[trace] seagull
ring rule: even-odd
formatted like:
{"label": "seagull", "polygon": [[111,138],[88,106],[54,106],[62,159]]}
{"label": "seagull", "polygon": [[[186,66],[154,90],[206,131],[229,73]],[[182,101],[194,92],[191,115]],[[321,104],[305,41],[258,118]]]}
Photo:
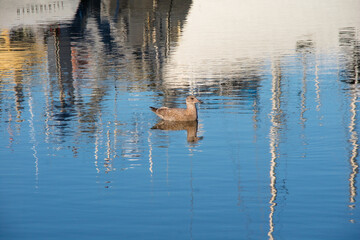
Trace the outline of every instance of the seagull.
{"label": "seagull", "polygon": [[197,109],[195,104],[198,103],[203,103],[194,96],[188,96],[186,99],[186,108],[172,108],[162,107],[158,108],[150,107],[151,110],[158,116],[162,119],[168,121],[196,121],[197,119]]}

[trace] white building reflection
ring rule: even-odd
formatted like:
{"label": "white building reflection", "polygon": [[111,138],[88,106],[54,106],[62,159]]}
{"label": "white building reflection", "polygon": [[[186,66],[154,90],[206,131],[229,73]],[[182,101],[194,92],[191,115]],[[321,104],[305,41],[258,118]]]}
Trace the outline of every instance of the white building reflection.
{"label": "white building reflection", "polygon": [[270,1],[263,0],[257,1],[223,1],[220,9],[216,1],[199,0],[194,2],[188,17],[189,24],[184,27],[181,40],[178,47],[171,54],[165,69],[164,85],[168,88],[190,88],[199,89],[219,83],[222,79],[227,78],[232,74],[236,76],[250,74],[246,69],[261,71],[266,63],[272,56],[285,55],[293,55],[295,44],[306,36],[310,36],[316,44],[316,50],[320,52],[324,50],[338,46],[337,37],[339,27],[359,24],[357,15],[360,8],[360,2],[349,0],[339,2],[335,0],[327,1],[323,0],[314,2],[310,0],[285,2],[280,0]]}
{"label": "white building reflection", "polygon": [[0,29],[7,29],[20,27],[24,25],[31,26],[52,24],[60,22],[68,22],[72,21],[77,10],[80,0],[21,0],[17,1],[5,0],[1,0],[0,17]]}

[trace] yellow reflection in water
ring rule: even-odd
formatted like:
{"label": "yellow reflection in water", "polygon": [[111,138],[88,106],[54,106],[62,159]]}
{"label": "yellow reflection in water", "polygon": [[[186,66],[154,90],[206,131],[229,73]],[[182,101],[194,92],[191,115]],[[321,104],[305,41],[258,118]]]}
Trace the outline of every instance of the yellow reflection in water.
{"label": "yellow reflection in water", "polygon": [[45,45],[34,36],[38,33],[37,32],[33,32],[29,29],[23,28],[11,31],[7,29],[0,30],[0,77],[14,77],[16,70],[23,70],[36,63],[42,62],[46,56]]}

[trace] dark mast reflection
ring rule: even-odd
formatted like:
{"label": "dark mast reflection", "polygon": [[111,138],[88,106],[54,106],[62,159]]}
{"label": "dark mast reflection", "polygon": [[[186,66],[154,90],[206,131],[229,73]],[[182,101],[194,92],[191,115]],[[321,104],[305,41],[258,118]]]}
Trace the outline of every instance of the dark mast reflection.
{"label": "dark mast reflection", "polygon": [[307,89],[307,75],[308,59],[308,55],[313,53],[314,49],[314,44],[312,40],[310,39],[306,39],[308,40],[301,40],[297,41],[296,46],[296,50],[300,55],[303,67],[302,89],[301,92],[301,104],[300,121],[303,128],[305,128],[307,119],[305,116],[306,111],[308,110],[307,107],[306,103]]}

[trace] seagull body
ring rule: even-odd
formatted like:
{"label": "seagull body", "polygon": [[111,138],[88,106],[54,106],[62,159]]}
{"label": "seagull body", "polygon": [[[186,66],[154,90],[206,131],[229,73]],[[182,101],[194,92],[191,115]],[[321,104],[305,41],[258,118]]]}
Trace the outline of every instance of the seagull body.
{"label": "seagull body", "polygon": [[158,108],[150,107],[153,112],[162,119],[168,121],[196,121],[197,119],[197,109],[195,104],[197,103],[201,103],[202,102],[195,97],[193,96],[188,96],[186,99],[186,104],[187,108],[174,108],[162,107]]}

